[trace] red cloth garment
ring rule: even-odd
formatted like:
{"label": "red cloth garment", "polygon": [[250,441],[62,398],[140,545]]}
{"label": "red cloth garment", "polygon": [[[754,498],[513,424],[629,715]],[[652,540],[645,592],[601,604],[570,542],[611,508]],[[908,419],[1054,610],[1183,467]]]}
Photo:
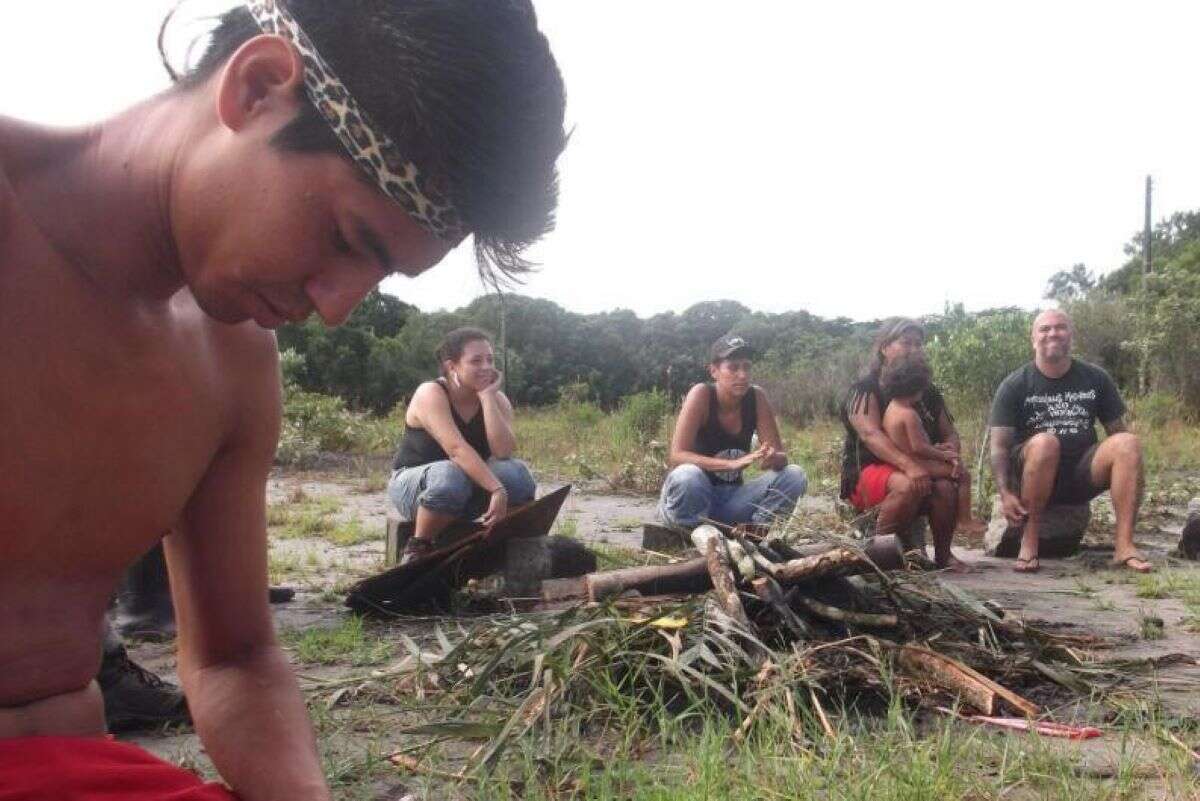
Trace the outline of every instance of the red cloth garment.
{"label": "red cloth garment", "polygon": [[237,797],[221,785],[204,782],[193,774],[160,759],[141,748],[104,737],[29,737],[0,739],[0,801],[238,801]]}
{"label": "red cloth garment", "polygon": [[862,467],[857,485],[848,499],[858,510],[863,511],[875,507],[885,499],[887,492],[887,484],[892,474],[896,472],[898,468],[886,463],[878,463],[867,465]]}

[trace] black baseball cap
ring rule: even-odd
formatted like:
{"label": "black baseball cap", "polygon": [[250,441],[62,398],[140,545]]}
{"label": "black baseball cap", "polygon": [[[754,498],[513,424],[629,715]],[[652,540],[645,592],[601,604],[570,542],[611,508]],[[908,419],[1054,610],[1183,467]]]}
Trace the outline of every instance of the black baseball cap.
{"label": "black baseball cap", "polygon": [[746,339],[739,335],[729,334],[722,337],[712,344],[709,355],[711,364],[737,356],[745,358],[753,358],[755,351]]}

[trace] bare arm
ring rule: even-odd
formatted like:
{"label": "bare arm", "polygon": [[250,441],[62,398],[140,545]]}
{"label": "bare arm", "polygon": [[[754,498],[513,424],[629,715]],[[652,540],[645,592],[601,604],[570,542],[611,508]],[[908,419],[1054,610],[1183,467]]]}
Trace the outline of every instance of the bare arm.
{"label": "bare arm", "polygon": [[946,451],[934,446],[930,441],[924,427],[915,415],[902,417],[901,424],[907,446],[907,451],[910,456],[918,458],[942,462],[952,462],[956,459]]}
{"label": "bare arm", "polygon": [[868,395],[864,403],[849,410],[848,420],[863,444],[878,458],[887,463],[895,466],[917,485],[918,490],[923,495],[928,494],[932,487],[929,473],[923,467],[893,444],[881,427],[881,412],[875,395]]}
{"label": "bare arm", "polygon": [[444,391],[433,382],[428,382],[419,387],[414,396],[410,413],[414,415],[417,421],[439,444],[452,462],[462,469],[474,483],[490,493],[504,487],[492,472],[480,455],[462,436],[452,416],[449,400]]}
{"label": "bare arm", "polygon": [[781,470],[788,465],[787,455],[784,450],[775,413],[765,393],[761,388],[755,386],[750,389],[756,393],[756,426],[759,437],[760,444],[764,447],[762,468],[772,470]]}
{"label": "bare arm", "polygon": [[1011,465],[1011,452],[1015,438],[1015,427],[993,426],[990,430],[990,459],[993,476],[1000,496],[1002,509],[1009,522],[1015,525],[1021,524],[1027,518],[1027,510],[1011,485],[1010,477]]}
{"label": "bare arm", "polygon": [[485,427],[488,443],[492,456],[499,459],[510,459],[515,451],[516,443],[513,425],[513,408],[508,398],[498,389],[501,378],[493,386],[480,392],[481,412],[484,416]]}
{"label": "bare arm", "polygon": [[244,801],[290,800],[325,801],[329,797],[306,708],[286,656],[277,645],[267,598],[267,564],[265,488],[280,428],[278,386],[273,380],[252,399],[235,430],[211,462],[175,530],[165,542],[178,625],[178,670],[200,738],[222,777]]}
{"label": "bare arm", "polygon": [[704,384],[698,384],[691,389],[685,399],[675,426],[672,438],[669,459],[669,463],[673,467],[683,464],[692,464],[708,471],[718,471],[742,469],[752,464],[757,455],[749,455],[736,460],[718,458],[698,454],[694,450],[699,429],[708,413],[708,393]]}

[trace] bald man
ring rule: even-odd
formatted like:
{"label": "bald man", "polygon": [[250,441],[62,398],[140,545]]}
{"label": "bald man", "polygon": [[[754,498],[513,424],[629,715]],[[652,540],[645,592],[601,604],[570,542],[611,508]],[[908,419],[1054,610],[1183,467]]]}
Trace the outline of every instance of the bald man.
{"label": "bald man", "polygon": [[[1084,504],[1105,491],[1110,491],[1116,518],[1113,565],[1146,574],[1153,568],[1134,548],[1133,533],[1143,488],[1143,466],[1140,440],[1124,424],[1125,406],[1111,377],[1100,367],[1071,357],[1073,324],[1066,312],[1048,309],[1035,317],[1031,337],[1035,359],[1010,374],[997,389],[991,413],[991,461],[1005,516],[1012,526],[1025,526],[1014,571],[1035,573],[1040,567],[1038,552],[1041,518],[1048,504]],[[1099,420],[1108,436],[1100,443],[1094,427]]]}

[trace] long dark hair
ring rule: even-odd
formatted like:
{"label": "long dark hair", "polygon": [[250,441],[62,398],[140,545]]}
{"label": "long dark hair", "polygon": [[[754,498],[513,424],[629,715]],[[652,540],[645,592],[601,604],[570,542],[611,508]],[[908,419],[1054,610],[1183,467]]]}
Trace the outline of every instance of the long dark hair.
{"label": "long dark hair", "polygon": [[897,317],[890,319],[884,323],[877,332],[872,345],[872,353],[864,377],[879,379],[884,363],[883,349],[910,330],[918,332],[924,341],[926,333],[924,326],[919,322],[910,318]]}
{"label": "long dark hair", "polygon": [[[906,332],[912,330],[919,332],[924,340],[926,330],[921,323],[911,318],[896,317],[888,320],[877,330],[872,346],[872,350],[866,366],[861,376],[861,382],[878,385],[884,365],[883,349],[899,338]],[[869,399],[873,392],[866,390],[863,383],[858,383],[852,390],[846,404],[846,414],[864,413],[868,406]]]}

